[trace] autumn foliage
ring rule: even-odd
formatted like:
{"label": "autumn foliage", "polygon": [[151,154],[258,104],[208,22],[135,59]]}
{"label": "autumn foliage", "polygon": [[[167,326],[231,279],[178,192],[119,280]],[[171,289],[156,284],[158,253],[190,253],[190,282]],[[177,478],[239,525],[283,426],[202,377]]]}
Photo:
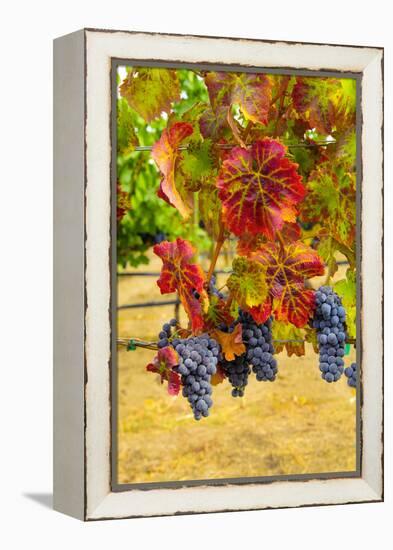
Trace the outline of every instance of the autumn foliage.
{"label": "autumn foliage", "polygon": [[[179,212],[185,223],[192,223],[192,215],[196,204],[205,230],[214,243],[211,268],[208,274],[194,261],[195,248],[184,238],[163,242],[154,246],[154,253],[161,258],[163,266],[158,285],[162,294],[177,293],[189,319],[189,330],[194,334],[208,332],[217,338],[229,358],[244,351],[240,329],[230,335],[219,332],[217,325],[224,320],[234,318],[239,307],[251,314],[255,321],[262,323],[272,315],[275,320],[274,331],[288,340],[311,340],[309,322],[314,312],[315,302],[312,278],[323,276],[329,283],[337,268],[337,259],[341,254],[348,262],[347,278],[337,283],[344,290],[349,312],[348,327],[350,336],[354,336],[355,297],[356,155],[356,90],[352,79],[341,79],[224,72],[197,72],[198,83],[204,86],[206,99],[181,108],[181,85],[175,70],[131,68],[120,87],[121,100],[148,123],[165,113],[166,125],[153,146],[151,155],[160,173],[159,197]],[[219,252],[226,239],[237,240],[237,253],[227,280],[224,298],[219,299],[209,291],[209,282]],[[166,371],[159,368],[169,359],[161,356],[153,366],[165,379]],[[288,353],[304,354],[304,344],[286,346]],[[139,143],[130,130],[128,148]],[[124,205],[124,197],[120,191],[119,196]]]}

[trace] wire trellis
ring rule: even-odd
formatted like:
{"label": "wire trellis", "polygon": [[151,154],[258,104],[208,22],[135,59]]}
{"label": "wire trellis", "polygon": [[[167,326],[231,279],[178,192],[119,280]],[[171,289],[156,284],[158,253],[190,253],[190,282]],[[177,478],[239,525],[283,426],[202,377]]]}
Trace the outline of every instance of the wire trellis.
{"label": "wire trellis", "polygon": [[[117,343],[119,346],[123,346],[127,348],[127,350],[134,350],[139,347],[146,349],[155,350],[155,351],[159,349],[157,343],[158,342],[145,341],[141,339],[137,338],[123,338],[117,338]],[[305,339],[272,339],[273,343],[281,344],[294,343],[312,343]],[[356,339],[352,338],[346,338],[346,344],[356,345]]]}
{"label": "wire trellis", "polygon": [[[289,148],[304,148],[321,147],[333,145],[336,143],[336,140],[325,140],[323,141],[304,142],[294,143],[286,143],[285,145]],[[236,146],[239,146],[239,144],[221,143],[217,143],[216,146],[221,149],[231,149]],[[152,145],[148,146],[135,146],[133,151],[140,151],[138,152],[148,151],[146,152],[152,151],[153,147]],[[187,145],[177,147],[177,150],[181,151],[189,149]]]}

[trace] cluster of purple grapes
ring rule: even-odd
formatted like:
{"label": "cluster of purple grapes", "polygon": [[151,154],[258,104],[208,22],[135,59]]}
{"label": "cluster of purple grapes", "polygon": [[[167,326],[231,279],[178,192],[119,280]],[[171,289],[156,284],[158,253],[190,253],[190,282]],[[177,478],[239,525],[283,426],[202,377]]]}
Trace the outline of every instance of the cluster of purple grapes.
{"label": "cluster of purple grapes", "polygon": [[176,319],[172,319],[169,323],[164,324],[159,335],[158,347],[161,348],[170,345],[175,349],[179,357],[179,362],[178,366],[174,367],[175,372],[181,375],[182,387],[182,395],[186,397],[192,409],[195,419],[198,420],[209,415],[209,410],[213,403],[211,396],[212,392],[211,380],[211,376],[216,373],[218,360],[220,352],[219,344],[212,338],[205,334],[184,339],[176,337],[176,333],[172,339],[172,330],[177,324]]}
{"label": "cluster of purple grapes", "polygon": [[243,330],[243,341],[246,347],[246,359],[251,363],[253,372],[256,374],[257,381],[274,381],[278,372],[277,365],[277,361],[274,357],[275,350],[272,341],[272,318],[270,318],[263,324],[258,325],[248,313],[240,311],[239,316],[239,320],[242,324]]}
{"label": "cluster of purple grapes", "polygon": [[[222,353],[219,356],[219,363],[232,386],[232,397],[243,397],[245,389],[248,383],[248,379],[251,369],[246,358],[246,353],[235,357],[233,360],[227,360]],[[227,326],[225,323],[221,323],[218,328],[223,332],[232,333],[239,321],[235,321],[231,325]]]}
{"label": "cluster of purple grapes", "polygon": [[357,386],[357,363],[353,363],[343,371],[348,380],[347,379],[348,386],[356,388]]}
{"label": "cluster of purple grapes", "polygon": [[253,371],[256,375],[257,381],[274,381],[277,373],[277,362],[273,355],[275,351],[272,342],[272,318],[268,319],[264,324],[257,324],[247,312],[240,310],[238,318],[234,324],[229,327],[221,326],[221,329],[228,332],[232,332],[238,323],[242,323],[242,336],[246,349],[245,353],[231,361],[221,358],[220,363],[230,382],[233,387],[232,392],[232,397],[242,397],[248,382],[249,374]]}
{"label": "cluster of purple grapes", "polygon": [[339,380],[344,370],[344,361],[346,336],[345,323],[346,313],[339,297],[330,286],[322,286],[316,292],[316,307],[312,325],[316,329],[319,348],[320,361],[319,366],[322,378],[329,383]]}
{"label": "cluster of purple grapes", "polygon": [[246,359],[245,353],[240,356],[236,356],[234,360],[229,361],[224,358],[221,359],[220,363],[229,381],[233,388],[231,393],[233,397],[243,397],[245,389],[248,383],[248,379],[251,369]]}
{"label": "cluster of purple grapes", "polygon": [[202,335],[184,339],[174,338],[172,344],[179,356],[179,364],[174,370],[180,373],[183,387],[182,392],[183,396],[187,398],[193,411],[194,417],[197,421],[209,415],[209,410],[213,403],[211,396],[212,392],[211,380],[211,376],[216,374],[218,358],[220,351],[218,343],[207,335]]}

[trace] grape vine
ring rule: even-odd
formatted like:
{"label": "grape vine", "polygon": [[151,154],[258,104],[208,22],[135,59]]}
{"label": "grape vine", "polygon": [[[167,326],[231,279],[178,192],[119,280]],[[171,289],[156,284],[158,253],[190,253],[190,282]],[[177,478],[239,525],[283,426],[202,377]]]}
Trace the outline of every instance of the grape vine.
{"label": "grape vine", "polygon": [[[227,379],[234,397],[242,397],[250,380],[273,381],[279,376],[275,354],[286,350],[289,356],[306,354],[306,342],[318,349],[321,378],[328,383],[338,382],[344,372],[346,348],[356,340],[356,84],[350,79],[129,67],[120,79],[118,106],[118,257],[121,265],[137,265],[148,260],[149,248],[163,262],[157,283],[161,294],[177,294],[189,321],[182,328],[175,319],[163,325],[157,344],[132,341],[135,345],[158,351],[147,369],[158,374],[172,396],[182,391],[197,420],[210,415],[213,386]],[[226,242],[236,243],[236,255],[219,290],[214,273]],[[355,362],[345,370],[349,387],[357,387],[357,370]],[[211,254],[208,267],[198,262],[201,251]],[[338,267],[344,260],[347,272]],[[323,277],[325,284],[320,287],[318,277]]]}

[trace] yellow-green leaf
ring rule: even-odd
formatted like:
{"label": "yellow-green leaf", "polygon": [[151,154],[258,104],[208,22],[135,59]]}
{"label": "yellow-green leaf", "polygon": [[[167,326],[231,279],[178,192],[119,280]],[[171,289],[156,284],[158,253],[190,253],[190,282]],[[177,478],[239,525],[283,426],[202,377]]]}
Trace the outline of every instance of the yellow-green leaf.
{"label": "yellow-green leaf", "polygon": [[339,295],[346,311],[346,323],[348,335],[351,339],[356,337],[356,274],[354,270],[348,269],[346,273],[346,278],[340,280],[335,283],[334,288],[335,292]]}
{"label": "yellow-green leaf", "polygon": [[138,143],[138,139],[133,124],[132,113],[127,103],[124,99],[120,98],[117,103],[117,149],[119,154],[124,155],[130,154]]}
{"label": "yellow-green leaf", "polygon": [[285,348],[287,352],[288,356],[294,355],[299,356],[305,355],[304,335],[302,330],[291,324],[275,320],[274,321],[272,327],[272,332],[276,354],[279,353]]}
{"label": "yellow-green leaf", "polygon": [[260,305],[265,302],[268,292],[266,281],[266,269],[262,265],[255,261],[242,257],[236,257],[232,263],[233,271],[228,280],[227,285],[233,297],[238,303],[242,307],[248,308]]}
{"label": "yellow-green leaf", "polygon": [[134,110],[148,122],[150,122],[164,111],[169,113],[171,108],[171,103],[180,99],[180,87],[176,72],[175,70],[152,68],[140,68],[136,67],[130,71],[120,87],[120,93]]}

